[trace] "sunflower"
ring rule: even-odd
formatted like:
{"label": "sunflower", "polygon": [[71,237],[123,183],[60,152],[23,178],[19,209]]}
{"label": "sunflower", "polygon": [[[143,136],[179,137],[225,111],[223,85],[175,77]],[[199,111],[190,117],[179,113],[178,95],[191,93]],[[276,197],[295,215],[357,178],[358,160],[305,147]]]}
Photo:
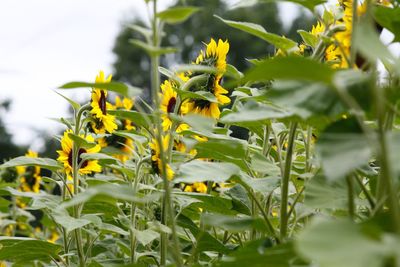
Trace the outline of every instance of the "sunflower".
{"label": "sunflower", "polygon": [[183,191],[188,192],[206,193],[207,193],[207,184],[204,182],[196,182],[192,184],[185,185]]}
{"label": "sunflower", "polygon": [[126,162],[132,154],[132,151],[134,147],[134,143],[131,139],[120,136],[118,135],[112,134],[109,136],[107,136],[99,139],[98,144],[99,142],[100,147],[104,148],[105,147],[112,147],[119,151],[119,153],[115,153],[111,155],[118,159],[122,162]]}
{"label": "sunflower", "polygon": [[219,118],[220,114],[219,104],[220,105],[230,104],[230,98],[225,95],[229,92],[221,86],[222,77],[226,70],[226,57],[229,50],[229,45],[228,41],[218,40],[218,44],[213,38],[206,46],[206,50],[200,52],[194,63],[197,64],[215,67],[217,70],[217,74],[209,74],[207,81],[205,83],[189,90],[194,91],[207,91],[211,93],[215,96],[216,100],[217,101],[213,102],[203,99],[188,100],[185,104],[188,108],[188,112],[195,113],[214,118]]}
{"label": "sunflower", "polygon": [[[92,114],[91,129],[96,133],[104,133],[106,132],[111,133],[118,128],[115,122],[115,116],[107,114],[107,110],[113,109],[112,105],[106,101],[107,97],[107,91],[102,89],[93,88],[91,98],[91,108],[90,113]],[[110,74],[106,79],[103,71],[100,71],[99,75],[96,76],[95,83],[109,83],[112,77]]]}
{"label": "sunflower", "polygon": [[[67,175],[72,173],[72,163],[73,157],[72,159],[73,142],[68,134],[73,132],[70,130],[65,131],[61,140],[61,144],[62,150],[58,150],[57,152],[59,156],[57,160],[63,163],[65,171]],[[83,175],[84,174],[89,174],[93,172],[101,172],[101,166],[99,165],[97,160],[89,160],[82,162],[81,154],[86,153],[96,153],[100,151],[101,147],[97,144],[90,149],[80,148],[78,152],[78,164],[80,164],[79,174]],[[94,138],[90,135],[85,136],[81,135],[79,136],[90,142],[94,142]]]}
{"label": "sunflower", "polygon": [[[115,104],[114,108],[117,109],[132,110],[133,106],[133,99],[128,98],[124,97],[122,100],[119,96],[116,96],[115,100]],[[132,121],[126,119],[122,119],[124,120],[121,120],[125,130],[135,130],[135,127]]]}
{"label": "sunflower", "polygon": [[[31,192],[38,193],[40,188],[40,183],[42,179],[40,173],[40,167],[36,166],[19,166],[17,167],[16,168],[17,172],[20,177],[20,183],[19,190],[25,192]],[[25,156],[33,158],[37,158],[38,154],[32,150],[28,150],[28,151],[25,155]]]}
{"label": "sunflower", "polygon": [[[149,144],[151,151],[151,159],[153,171],[157,174],[162,174],[162,160],[160,154],[161,151],[160,146],[156,139],[152,139],[151,143]],[[170,138],[169,135],[165,135],[167,136],[162,136],[162,143],[164,152],[166,152],[168,148]],[[168,163],[166,165],[166,170],[167,174],[166,175],[168,180],[172,180],[174,175],[174,171],[173,171]]]}

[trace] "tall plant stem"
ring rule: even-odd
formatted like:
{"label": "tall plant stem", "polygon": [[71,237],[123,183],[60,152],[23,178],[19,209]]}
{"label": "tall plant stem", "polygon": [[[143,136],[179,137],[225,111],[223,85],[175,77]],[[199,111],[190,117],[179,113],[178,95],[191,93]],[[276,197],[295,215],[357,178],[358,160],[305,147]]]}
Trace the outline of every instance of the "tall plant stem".
{"label": "tall plant stem", "polygon": [[289,131],[288,144],[286,156],[285,161],[284,173],[282,177],[281,188],[281,201],[280,214],[281,218],[280,225],[280,237],[282,240],[286,237],[288,228],[288,205],[289,183],[292,164],[292,158],[297,127],[297,122],[293,122],[295,123],[291,123]]}
{"label": "tall plant stem", "polygon": [[355,211],[354,192],[354,186],[353,177],[350,175],[346,177],[346,178],[348,193],[348,207],[349,217],[352,219],[354,219],[355,215]]}
{"label": "tall plant stem", "polygon": [[[165,149],[163,146],[162,137],[162,130],[159,107],[160,103],[158,92],[160,85],[160,79],[158,71],[159,63],[159,55],[151,55],[151,89],[152,99],[155,116],[155,121],[156,131],[155,136],[160,149],[161,169],[161,174],[163,181],[164,194],[162,200],[162,210],[161,223],[165,225],[169,225],[172,231],[172,236],[173,240],[172,244],[173,250],[173,256],[177,266],[182,266],[182,262],[180,249],[176,231],[174,214],[172,206],[170,183],[167,176],[167,166],[166,168],[167,157]],[[152,40],[152,45],[156,48],[160,46],[158,23],[156,16],[157,12],[157,0],[153,0],[153,9],[152,32],[153,33]],[[167,252],[168,234],[164,233],[161,233],[160,256],[161,266],[166,266]]]}

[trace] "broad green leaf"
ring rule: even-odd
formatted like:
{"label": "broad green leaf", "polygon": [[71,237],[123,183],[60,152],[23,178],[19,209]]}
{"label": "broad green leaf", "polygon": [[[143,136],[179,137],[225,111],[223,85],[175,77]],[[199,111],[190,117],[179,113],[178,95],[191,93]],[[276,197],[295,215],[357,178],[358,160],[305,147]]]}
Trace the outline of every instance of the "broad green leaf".
{"label": "broad green leaf", "polygon": [[151,129],[154,119],[153,115],[149,114],[142,113],[135,111],[129,110],[131,111],[125,110],[111,110],[107,112],[109,113],[116,116],[120,118],[127,119],[133,122],[135,125],[143,127],[147,129]]}
{"label": "broad green leaf", "polygon": [[349,220],[342,219],[330,220],[318,218],[299,235],[296,243],[296,247],[300,254],[322,267],[335,267],[339,266],[354,267],[375,267],[382,266],[386,248],[377,240],[370,237],[363,233],[362,228]]}
{"label": "broad green leaf", "polygon": [[245,266],[260,267],[302,267],[310,266],[309,264],[305,264],[297,255],[294,249],[292,242],[288,242],[273,246],[271,239],[262,239],[247,243],[244,247],[240,247],[232,253],[221,259],[217,262],[215,266],[224,267],[241,267]]}
{"label": "broad green leaf", "polygon": [[223,22],[232,27],[243,31],[258,37],[271,44],[278,48],[285,50],[297,50],[297,43],[291,40],[281,36],[272,33],[268,33],[262,26],[257,24],[246,22],[241,22],[226,20],[221,17],[214,15]]}
{"label": "broad green leaf", "polygon": [[106,164],[118,163],[119,161],[115,158],[111,156],[107,155],[103,153],[82,153],[80,156],[82,160],[86,161],[87,160],[97,160],[101,163]]}
{"label": "broad green leaf", "polygon": [[172,7],[164,11],[157,13],[156,16],[167,23],[172,24],[178,24],[183,22],[188,19],[192,15],[200,10],[200,8],[191,6],[183,6],[179,7]]}
{"label": "broad green leaf", "polygon": [[72,133],[69,133],[68,136],[78,147],[88,149],[95,147],[97,144],[95,142],[91,142],[80,136],[76,135]]}
{"label": "broad green leaf", "polygon": [[[353,43],[363,56],[370,60],[374,64],[377,60],[381,60],[386,67],[390,70],[395,70],[399,76],[400,74],[400,64],[398,60],[394,58],[394,57],[386,46],[380,41],[379,36],[371,24],[361,21],[355,29],[354,35],[354,39]],[[400,26],[400,20],[399,20],[397,26]],[[400,15],[399,11],[397,15]]]}
{"label": "broad green leaf", "polygon": [[223,245],[220,241],[216,239],[207,232],[206,231],[202,231],[196,224],[187,217],[181,214],[177,218],[176,222],[179,226],[190,230],[190,231],[196,239],[197,240],[196,249],[198,252],[207,251],[215,251],[223,253],[225,253],[229,252],[229,249]]}
{"label": "broad green leaf", "polygon": [[251,214],[251,209],[252,205],[250,199],[246,190],[243,186],[239,184],[235,184],[235,185],[223,193],[226,195],[230,196],[232,199],[232,203],[233,207],[232,208],[240,213],[245,214],[250,216]]}
{"label": "broad green leaf", "polygon": [[0,239],[0,260],[12,261],[15,263],[27,263],[32,261],[37,260],[48,262],[52,259],[57,259],[60,257],[58,255],[62,247],[59,245],[55,244],[45,241],[31,238],[17,237],[8,237],[2,236]]}
{"label": "broad green leaf", "polygon": [[233,124],[246,123],[251,124],[255,122],[267,122],[267,120],[281,118],[290,117],[294,114],[280,108],[275,107],[254,102],[248,102],[236,112],[227,113],[227,114],[221,117],[221,123],[228,124]]}
{"label": "broad green leaf", "polygon": [[291,56],[287,57],[276,57],[263,60],[251,68],[245,74],[244,81],[262,81],[276,79],[294,80],[318,82],[329,84],[331,84],[333,75],[334,75],[335,71],[327,65],[308,58],[296,56]]}
{"label": "broad green leaf", "polygon": [[0,169],[12,167],[23,166],[36,166],[53,171],[56,171],[62,168],[62,165],[60,164],[55,160],[48,158],[35,158],[23,156],[21,156],[10,160],[1,165],[0,164]]}
{"label": "broad green leaf", "polygon": [[377,5],[377,6],[373,8],[373,14],[376,21],[383,27],[387,29],[393,33],[395,38],[394,37],[394,42],[400,42],[400,10],[397,6],[397,8],[387,7],[381,5]]}
{"label": "broad green leaf", "polygon": [[217,103],[218,103],[218,101],[215,96],[211,93],[206,91],[194,91],[196,92],[190,91],[185,91],[178,89],[176,89],[177,93],[181,96],[182,100],[187,99],[197,99],[206,100],[210,102]]}
{"label": "broad green leaf", "polygon": [[218,183],[226,182],[228,180],[234,175],[238,174],[240,170],[239,167],[231,163],[219,162],[209,162],[201,160],[194,160],[187,163],[181,164],[177,176],[172,180],[176,183],[182,182],[189,183],[199,182],[210,181]]}
{"label": "broad green leaf", "polygon": [[194,207],[198,215],[199,208],[200,208],[206,211],[218,213],[223,214],[236,214],[237,212],[233,210],[232,200],[224,196],[214,196],[206,194],[187,192],[174,192],[174,197],[176,201],[182,203],[183,208],[190,207]]}
{"label": "broad green leaf", "polygon": [[187,124],[191,126],[191,129],[204,133],[212,133],[215,125],[216,121],[215,119],[203,116],[196,114],[187,114],[189,115],[181,116],[174,116],[172,115],[171,117],[176,120]]}
{"label": "broad green leaf", "polygon": [[137,241],[144,246],[146,246],[147,245],[160,236],[160,234],[150,229],[145,229],[147,230],[140,231],[136,229],[132,229],[133,232]]}
{"label": "broad green leaf", "polygon": [[279,187],[281,179],[279,177],[257,178],[253,178],[243,172],[241,172],[238,181],[241,184],[247,189],[251,189],[256,192],[259,192],[266,195],[271,193],[274,190]]}
{"label": "broad green leaf", "polygon": [[362,133],[354,119],[348,119],[346,120],[342,120],[335,123],[328,127],[320,136],[317,142],[316,149],[321,161],[324,172],[328,179],[333,180],[345,178],[350,173],[357,169],[357,168],[367,164],[372,155],[372,149],[371,145]]}
{"label": "broad green leaf", "polygon": [[87,88],[97,88],[104,89],[110,91],[112,91],[126,97],[133,97],[141,94],[142,89],[126,85],[126,84],[118,82],[100,83],[91,83],[75,81],[74,82],[70,82],[63,85],[58,88],[62,89],[66,89]]}
{"label": "broad green leaf", "polygon": [[134,192],[132,187],[126,185],[106,184],[91,187],[84,191],[76,195],[71,199],[61,204],[60,208],[66,208],[70,207],[87,202],[88,201],[95,197],[98,200],[102,198],[108,199],[112,199],[121,200],[140,203],[144,203],[151,202],[159,198],[161,196],[157,194],[151,194],[144,197],[139,197],[139,195]]}
{"label": "broad green leaf", "polygon": [[224,75],[225,77],[229,77],[238,80],[242,79],[244,75],[243,74],[243,73],[239,71],[236,67],[230,64],[227,64],[226,67],[226,71]]}
{"label": "broad green leaf", "polygon": [[292,81],[276,81],[271,89],[267,92],[265,97],[276,105],[283,108],[290,114],[294,114],[304,120],[308,120],[314,118],[320,124],[329,118],[333,118],[334,119],[345,112],[345,108],[343,106],[341,101],[335,92],[327,85],[319,83],[315,83]]}
{"label": "broad green leaf", "polygon": [[210,139],[205,142],[199,142],[193,147],[197,150],[196,158],[206,158],[223,161],[225,162],[229,162],[233,163],[242,168],[246,167],[244,160],[246,157],[246,145],[247,143],[240,140],[234,139]]}
{"label": "broad green leaf", "polygon": [[308,182],[305,187],[305,205],[312,208],[319,209],[334,209],[346,210],[348,201],[348,192],[345,180],[344,179],[336,181],[329,181],[322,175],[319,174],[314,177]]}
{"label": "broad green leaf", "polygon": [[173,47],[157,47],[146,43],[139,40],[130,40],[130,43],[144,50],[151,56],[160,56],[166,54],[174,53],[177,52],[177,49]]}
{"label": "broad green leaf", "polygon": [[301,30],[296,31],[299,33],[303,40],[305,44],[306,44],[312,47],[313,48],[315,48],[318,42],[318,40],[317,36],[314,35],[307,31]]}
{"label": "broad green leaf", "polygon": [[218,72],[216,71],[218,70],[214,67],[204,65],[190,64],[181,64],[173,67],[173,72],[178,73],[192,72],[193,73],[210,73],[210,74]]}
{"label": "broad green leaf", "polygon": [[89,220],[81,218],[75,218],[70,216],[67,212],[63,210],[58,210],[60,211],[52,212],[52,218],[59,224],[65,228],[67,232],[70,232],[76,229],[81,228],[91,223]]}
{"label": "broad green leaf", "polygon": [[269,228],[265,225],[265,221],[261,218],[256,218],[244,215],[240,216],[234,216],[224,215],[209,213],[203,213],[201,216],[201,221],[206,225],[221,228],[227,231],[234,232],[240,232],[255,229],[262,232],[267,233]]}
{"label": "broad green leaf", "polygon": [[278,177],[281,173],[280,169],[277,165],[277,164],[268,159],[268,158],[261,153],[257,151],[252,153],[250,166],[254,172],[262,173],[268,176],[273,176]]}

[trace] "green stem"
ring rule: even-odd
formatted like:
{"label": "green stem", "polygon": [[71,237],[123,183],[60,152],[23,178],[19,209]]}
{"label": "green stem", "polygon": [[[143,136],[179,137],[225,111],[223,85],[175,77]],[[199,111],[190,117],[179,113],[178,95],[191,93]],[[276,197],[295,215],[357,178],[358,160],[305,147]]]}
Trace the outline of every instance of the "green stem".
{"label": "green stem", "polygon": [[354,186],[352,178],[352,176],[350,175],[346,177],[347,186],[348,194],[348,210],[350,218],[354,220],[355,216],[355,210],[354,193]]}
{"label": "green stem", "polygon": [[288,146],[285,161],[284,175],[282,176],[281,191],[281,201],[280,214],[281,218],[280,227],[280,238],[282,239],[286,238],[288,225],[288,206],[289,184],[290,177],[292,162],[292,157],[293,153],[295,136],[296,136],[297,124],[295,121],[290,127],[288,141]]}
{"label": "green stem", "polygon": [[367,199],[370,205],[372,210],[375,209],[376,203],[375,205],[375,200],[374,200],[372,195],[371,193],[366,187],[359,176],[359,175],[356,174],[355,177],[356,180]]}

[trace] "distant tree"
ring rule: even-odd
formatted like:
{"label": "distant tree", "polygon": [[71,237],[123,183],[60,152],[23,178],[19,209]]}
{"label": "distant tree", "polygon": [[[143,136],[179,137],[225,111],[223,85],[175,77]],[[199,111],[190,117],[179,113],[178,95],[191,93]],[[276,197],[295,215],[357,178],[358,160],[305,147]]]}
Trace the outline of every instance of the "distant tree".
{"label": "distant tree", "polygon": [[[288,31],[284,31],[282,24],[278,16],[278,9],[276,4],[272,3],[255,5],[251,7],[228,10],[225,2],[221,0],[205,0],[201,1],[187,0],[186,5],[200,6],[202,10],[183,23],[178,25],[166,25],[164,30],[167,37],[163,39],[163,46],[175,46],[180,50],[179,53],[162,57],[161,65],[168,66],[174,63],[186,63],[195,59],[199,51],[203,46],[202,42],[208,42],[212,36],[214,38],[228,39],[230,43],[230,51],[228,55],[228,62],[242,71],[250,65],[246,59],[263,57],[274,53],[274,48],[258,38],[229,27],[213,16],[215,14],[224,18],[234,20],[252,22],[262,25],[267,31],[278,34],[284,35],[299,41],[299,37],[296,30],[300,28],[307,29],[311,27],[312,19],[303,14],[293,22],[292,26]],[[149,88],[150,80],[149,74],[150,64],[148,56],[140,49],[129,43],[130,39],[142,38],[139,34],[130,29],[127,25],[132,24],[144,25],[145,23],[138,18],[134,18],[123,25],[114,45],[113,51],[117,58],[114,64],[114,79],[127,82],[145,89]],[[148,90],[145,92],[144,99],[149,97]]]}
{"label": "distant tree", "polygon": [[12,139],[12,134],[8,132],[5,124],[3,120],[3,118],[9,110],[11,104],[11,100],[2,100],[4,101],[0,101],[0,163],[17,156],[21,156],[24,152],[25,154],[26,147],[21,147],[14,143]]}

